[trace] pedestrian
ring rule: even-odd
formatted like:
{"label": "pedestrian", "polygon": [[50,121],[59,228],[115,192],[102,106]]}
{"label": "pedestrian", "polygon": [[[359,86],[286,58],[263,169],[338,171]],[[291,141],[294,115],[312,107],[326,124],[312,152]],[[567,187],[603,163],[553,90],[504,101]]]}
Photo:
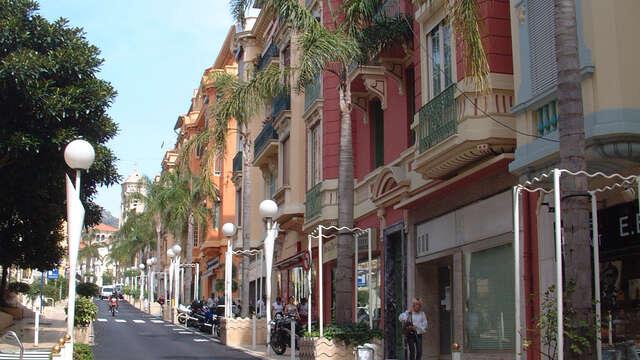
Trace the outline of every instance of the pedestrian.
{"label": "pedestrian", "polygon": [[307,324],[308,306],[307,299],[308,298],[305,297],[301,298],[299,303],[298,306],[298,312],[301,319],[302,324],[305,325]]}
{"label": "pedestrian", "polygon": [[264,317],[266,314],[266,305],[265,307],[266,301],[266,296],[264,295],[258,300],[257,305],[257,316],[260,318]]}
{"label": "pedestrian", "polygon": [[422,302],[417,298],[412,301],[412,306],[406,311],[399,315],[399,319],[402,323],[403,335],[404,335],[409,352],[409,356],[408,360],[417,360],[422,358],[422,336],[426,331],[428,325],[426,316],[422,310]]}
{"label": "pedestrian", "polygon": [[282,302],[280,297],[277,297],[275,302],[272,305],[272,313],[274,316],[278,314],[279,313],[282,315],[284,309],[284,305]]}
{"label": "pedestrian", "polygon": [[290,296],[287,304],[285,307],[285,315],[291,316],[295,318],[299,318],[297,306],[296,305],[294,296]]}
{"label": "pedestrian", "polygon": [[208,308],[213,309],[215,305],[214,297],[215,297],[214,293],[211,293],[210,297],[208,298],[206,303]]}

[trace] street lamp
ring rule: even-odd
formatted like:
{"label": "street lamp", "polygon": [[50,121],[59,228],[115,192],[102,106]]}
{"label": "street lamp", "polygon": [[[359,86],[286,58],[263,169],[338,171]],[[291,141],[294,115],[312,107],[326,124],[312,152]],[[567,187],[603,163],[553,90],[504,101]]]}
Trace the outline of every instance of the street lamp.
{"label": "street lamp", "polygon": [[138,266],[141,272],[140,277],[139,284],[139,288],[140,292],[139,297],[141,309],[143,309],[143,303],[145,283],[144,282],[145,276],[144,271],[145,267],[144,263],[139,263]]}
{"label": "street lamp", "polygon": [[232,243],[232,237],[237,233],[237,227],[232,223],[225,223],[222,227],[222,231],[223,235],[227,237],[227,248],[225,260],[225,317],[231,318],[232,314],[232,263],[233,259],[232,250],[233,252]]}
{"label": "street lamp", "polygon": [[157,262],[157,257],[153,257],[146,260],[146,263],[148,267],[148,285],[149,283],[148,290],[148,303],[147,310],[149,314],[151,311],[150,307],[152,302],[154,298],[153,291],[154,287],[153,280],[154,272],[150,271],[152,270],[152,266],[156,264]]}
{"label": "street lamp", "polygon": [[267,347],[270,343],[271,302],[271,289],[272,281],[271,281],[274,246],[275,240],[278,234],[278,224],[272,220],[277,215],[278,209],[277,204],[272,200],[265,200],[260,203],[259,208],[260,215],[266,222],[267,234],[264,241],[264,246],[266,266],[266,292],[267,302],[266,306],[267,326]]}
{"label": "street lamp", "polygon": [[173,294],[171,306],[171,313],[172,321],[176,322],[175,321],[174,316],[175,312],[175,308],[179,303],[179,284],[179,272],[180,254],[182,249],[180,245],[176,243],[173,247],[167,250],[167,255],[171,258],[170,275],[170,283],[173,282]]}
{"label": "street lamp", "polygon": [[85,214],[85,210],[80,200],[80,185],[81,171],[89,168],[92,164],[95,158],[95,153],[93,147],[87,141],[78,139],[70,142],[66,147],[64,153],[64,158],[67,165],[76,172],[75,187],[66,173],[65,175],[66,180],[67,206],[67,222],[69,257],[69,272],[70,278],[68,284],[68,308],[67,331],[71,338],[70,346],[73,347],[74,340],[73,331],[74,327],[75,311],[77,260],[79,245]]}

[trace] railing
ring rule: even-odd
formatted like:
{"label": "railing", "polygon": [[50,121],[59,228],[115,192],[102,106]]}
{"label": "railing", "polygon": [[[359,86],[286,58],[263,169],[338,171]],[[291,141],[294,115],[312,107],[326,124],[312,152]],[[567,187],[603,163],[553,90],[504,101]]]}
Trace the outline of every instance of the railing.
{"label": "railing", "polygon": [[254,142],[254,159],[256,159],[270,140],[278,139],[278,135],[272,125],[273,120],[271,120],[265,124],[260,132],[256,138]]}
{"label": "railing", "polygon": [[556,104],[558,101],[554,100],[550,102],[537,109],[536,113],[537,121],[537,131],[539,136],[545,135],[556,130],[558,125],[558,120]]}
{"label": "railing", "polygon": [[308,109],[311,104],[322,95],[322,82],[319,76],[314,81],[310,83],[305,86],[304,94],[305,98],[305,103],[304,110]]}
{"label": "railing", "polygon": [[322,181],[314,186],[306,193],[305,206],[305,220],[308,221],[316,216],[320,214],[322,207],[322,198],[321,189]]}
{"label": "railing", "polygon": [[237,172],[242,170],[243,166],[243,162],[242,151],[238,151],[238,153],[234,156],[233,161],[233,172]]}
{"label": "railing", "polygon": [[266,52],[260,57],[257,64],[257,68],[258,70],[262,70],[269,62],[272,58],[276,58],[279,57],[279,50],[276,44],[272,41]]}
{"label": "railing", "polygon": [[455,101],[455,93],[456,85],[452,84],[426,104],[419,110],[419,123],[418,127],[419,147],[421,153],[425,151],[451,136],[457,133],[457,117]]}
{"label": "railing", "polygon": [[277,118],[284,110],[290,110],[291,107],[290,102],[290,93],[284,93],[275,97],[272,102],[272,112],[271,116],[272,120]]}

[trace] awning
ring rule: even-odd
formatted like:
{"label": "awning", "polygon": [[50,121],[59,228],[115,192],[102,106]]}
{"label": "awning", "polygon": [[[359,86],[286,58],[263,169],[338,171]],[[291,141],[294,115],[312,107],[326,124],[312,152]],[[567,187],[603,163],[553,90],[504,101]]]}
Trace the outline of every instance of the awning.
{"label": "awning", "polygon": [[285,269],[293,267],[299,264],[301,265],[302,263],[302,258],[306,252],[306,250],[303,250],[288,258],[280,261],[274,264],[273,267],[276,268]]}

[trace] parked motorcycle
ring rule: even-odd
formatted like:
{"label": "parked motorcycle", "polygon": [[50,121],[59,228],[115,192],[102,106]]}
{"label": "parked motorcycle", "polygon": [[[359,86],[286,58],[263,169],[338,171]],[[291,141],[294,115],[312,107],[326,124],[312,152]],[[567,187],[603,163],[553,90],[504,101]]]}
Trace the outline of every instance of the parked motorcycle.
{"label": "parked motorcycle", "polygon": [[277,314],[275,319],[271,321],[270,325],[271,339],[271,347],[276,354],[281,355],[285,353],[286,349],[291,343],[291,322],[295,322],[294,328],[295,344],[296,350],[298,347],[298,339],[302,336],[303,328],[299,323],[297,317],[288,315],[284,316]]}
{"label": "parked motorcycle", "polygon": [[215,336],[219,337],[220,333],[220,317],[214,314],[213,310],[207,307],[204,307],[204,320],[199,327],[202,332],[210,333]]}
{"label": "parked motorcycle", "polygon": [[195,324],[197,324],[198,320],[198,318],[194,317],[190,306],[185,306],[181,304],[179,304],[177,308],[177,314],[178,312],[177,318],[179,323],[184,325],[188,327],[189,326]]}

